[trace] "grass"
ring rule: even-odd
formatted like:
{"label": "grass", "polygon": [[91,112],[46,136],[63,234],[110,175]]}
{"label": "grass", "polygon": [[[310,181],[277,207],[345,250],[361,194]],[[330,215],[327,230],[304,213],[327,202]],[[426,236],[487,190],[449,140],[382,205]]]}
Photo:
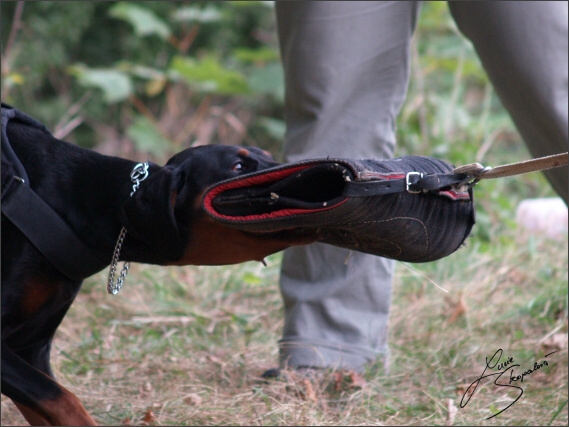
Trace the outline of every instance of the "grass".
{"label": "grass", "polygon": [[[567,342],[561,339],[567,332],[567,241],[553,241],[533,236],[525,236],[512,229],[484,246],[473,236],[466,247],[439,262],[420,265],[398,264],[390,324],[391,361],[389,374],[372,365],[364,376],[367,383],[363,388],[353,386],[349,376],[326,375],[308,383],[293,373],[283,380],[261,381],[260,374],[277,363],[277,342],[282,326],[282,307],[277,284],[280,255],[269,257],[267,267],[254,263],[225,267],[161,268],[136,264],[119,296],[106,295],[104,272],[88,279],[57,334],[54,345],[53,367],[60,381],[78,395],[95,418],[103,424],[192,425],[230,424],[243,425],[385,425],[437,425],[449,423],[449,408],[456,407],[453,425],[567,425]],[[548,365],[524,378],[523,395],[513,406],[490,420],[485,420],[513,401],[520,392],[493,385],[492,379],[483,380],[468,404],[462,409],[459,404],[469,385],[482,375],[486,361],[499,349],[503,349],[503,362],[510,356],[524,371],[547,359]],[[2,399],[2,425],[18,425],[24,421],[6,398]],[[432,281],[449,292],[441,291]]]}

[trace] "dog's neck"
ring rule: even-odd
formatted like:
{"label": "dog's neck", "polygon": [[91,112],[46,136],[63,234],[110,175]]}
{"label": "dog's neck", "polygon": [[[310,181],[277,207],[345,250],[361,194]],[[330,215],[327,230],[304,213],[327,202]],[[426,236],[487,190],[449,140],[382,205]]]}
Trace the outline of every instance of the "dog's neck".
{"label": "dog's neck", "polygon": [[[33,134],[39,131],[22,128],[16,132],[10,132],[10,138],[14,151],[28,172],[30,187],[51,206],[78,236],[82,236],[83,242],[101,258],[107,259],[110,265],[114,248],[122,226],[119,220],[119,209],[129,198],[133,188],[130,175],[137,162],[116,157],[106,156],[45,135]],[[127,237],[124,244],[123,253],[126,257],[131,253],[130,246],[135,246],[140,253],[139,243]],[[151,175],[162,169],[156,165],[150,165],[149,170]],[[31,135],[18,136],[23,132],[31,132]],[[76,194],[84,194],[89,196],[77,198]],[[73,205],[76,209],[65,209]],[[64,174],[60,168],[65,168]]]}

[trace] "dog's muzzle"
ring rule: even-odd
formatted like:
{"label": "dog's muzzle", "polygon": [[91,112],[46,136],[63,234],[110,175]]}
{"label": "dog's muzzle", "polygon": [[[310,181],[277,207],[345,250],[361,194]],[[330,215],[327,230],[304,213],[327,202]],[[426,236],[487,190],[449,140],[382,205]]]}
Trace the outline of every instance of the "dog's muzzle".
{"label": "dog's muzzle", "polygon": [[454,167],[439,159],[416,156],[408,156],[390,160],[315,159],[281,165],[221,182],[210,187],[203,195],[203,208],[210,217],[223,224],[250,233],[280,236],[293,235],[314,235],[317,241],[371,254],[408,262],[429,262],[445,257],[457,250],[469,234],[475,221],[472,189],[463,183],[465,177],[452,173]]}

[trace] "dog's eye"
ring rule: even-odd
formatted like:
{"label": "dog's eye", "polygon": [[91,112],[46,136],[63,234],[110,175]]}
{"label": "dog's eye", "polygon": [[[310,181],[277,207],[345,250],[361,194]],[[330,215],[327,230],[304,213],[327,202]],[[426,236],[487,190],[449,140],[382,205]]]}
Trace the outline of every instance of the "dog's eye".
{"label": "dog's eye", "polygon": [[241,172],[245,170],[244,164],[240,161],[238,161],[233,165],[232,170],[237,172]]}

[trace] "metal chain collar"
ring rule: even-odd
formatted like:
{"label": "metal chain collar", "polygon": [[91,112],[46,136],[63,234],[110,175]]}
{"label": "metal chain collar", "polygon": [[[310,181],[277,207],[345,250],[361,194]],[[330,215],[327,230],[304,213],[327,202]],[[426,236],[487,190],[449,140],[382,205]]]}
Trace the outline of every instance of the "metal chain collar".
{"label": "metal chain collar", "polygon": [[[109,273],[107,287],[108,293],[115,295],[121,290],[127,275],[130,267],[130,263],[125,261],[117,281],[115,283],[115,275],[118,263],[123,242],[125,238],[127,231],[124,226],[123,226],[120,232],[114,251]],[[149,166],[148,162],[143,163],[138,163],[133,169],[130,176],[133,186],[129,197],[132,197],[139,187],[141,182],[147,178],[149,174],[148,168]]]}

